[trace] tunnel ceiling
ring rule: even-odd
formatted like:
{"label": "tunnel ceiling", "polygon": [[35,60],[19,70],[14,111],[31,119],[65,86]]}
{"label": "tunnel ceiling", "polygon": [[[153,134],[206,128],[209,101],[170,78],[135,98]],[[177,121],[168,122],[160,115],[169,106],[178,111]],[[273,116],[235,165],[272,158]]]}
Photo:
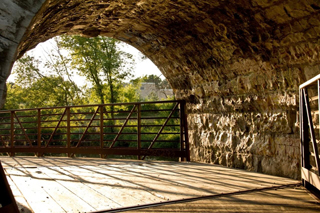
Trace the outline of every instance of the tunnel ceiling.
{"label": "tunnel ceiling", "polygon": [[[310,0],[302,1],[256,0],[214,1],[200,0],[196,1],[190,0],[123,0],[119,1],[101,0],[59,0],[49,0],[44,3],[27,30],[19,46],[17,55],[19,56],[39,43],[52,37],[66,33],[71,34],[81,34],[85,36],[93,36],[102,35],[112,37],[125,42],[139,49],[157,65],[170,82],[174,89],[189,90],[200,84],[217,80],[226,80],[247,74],[258,69],[280,66],[287,66],[291,59],[296,61],[305,57],[312,59],[319,46],[319,12],[320,6],[319,1]],[[318,45],[311,47],[310,51],[301,53],[301,38],[305,41],[309,41]]]}

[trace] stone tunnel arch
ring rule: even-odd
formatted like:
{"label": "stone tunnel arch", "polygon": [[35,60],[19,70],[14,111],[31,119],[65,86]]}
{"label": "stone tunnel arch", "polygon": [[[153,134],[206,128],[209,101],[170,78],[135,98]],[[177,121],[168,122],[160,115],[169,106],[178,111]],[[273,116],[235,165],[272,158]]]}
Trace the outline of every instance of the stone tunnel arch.
{"label": "stone tunnel arch", "polygon": [[196,161],[214,163],[277,175],[299,178],[299,135],[297,129],[298,85],[319,73],[320,63],[320,44],[319,40],[320,30],[320,2],[316,0],[297,1],[293,0],[251,0],[229,1],[153,0],[124,0],[120,1],[110,0],[91,1],[69,0],[27,0],[3,0],[0,6],[0,68],[1,74],[0,85],[1,97],[5,95],[5,82],[10,72],[13,62],[25,52],[51,37],[65,33],[89,36],[103,35],[116,38],[137,48],[157,65],[173,87],[177,98],[187,100],[187,105],[191,146],[191,159]]}

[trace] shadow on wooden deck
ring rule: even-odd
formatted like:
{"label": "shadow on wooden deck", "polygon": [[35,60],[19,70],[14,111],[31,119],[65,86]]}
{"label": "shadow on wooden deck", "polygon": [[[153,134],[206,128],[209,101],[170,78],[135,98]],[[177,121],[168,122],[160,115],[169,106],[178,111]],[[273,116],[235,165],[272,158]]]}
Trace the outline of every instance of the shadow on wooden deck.
{"label": "shadow on wooden deck", "polygon": [[[111,209],[115,210],[124,207],[140,205],[139,209],[130,209],[130,211],[147,212],[278,212],[293,211],[300,212],[304,210],[310,212],[320,212],[320,207],[318,201],[309,195],[306,190],[298,186],[300,182],[295,180],[214,165],[189,162],[182,163],[176,162],[144,161],[116,159],[70,158],[60,158],[48,157],[44,158],[28,157],[0,157],[15,198],[18,203],[20,210],[38,212],[92,212]],[[148,206],[142,209],[142,205],[162,202],[154,206]]]}

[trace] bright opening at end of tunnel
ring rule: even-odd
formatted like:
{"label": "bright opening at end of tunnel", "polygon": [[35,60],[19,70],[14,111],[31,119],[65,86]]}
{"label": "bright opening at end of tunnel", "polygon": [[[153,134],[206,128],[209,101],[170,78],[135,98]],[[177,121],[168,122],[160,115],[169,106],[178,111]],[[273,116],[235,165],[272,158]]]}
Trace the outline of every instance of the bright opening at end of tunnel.
{"label": "bright opening at end of tunnel", "polygon": [[43,43],[41,43],[34,49],[29,51],[16,61],[14,65],[12,74],[8,80],[7,89],[7,102],[4,109],[12,109],[46,107],[61,106],[95,104],[120,103],[147,101],[155,101],[169,99],[173,99],[173,92],[168,82],[156,66],[145,56],[141,52],[125,43],[112,38],[100,36],[89,38],[78,36],[65,36],[55,37]]}
{"label": "bright opening at end of tunnel", "polygon": [[[134,47],[125,43],[120,40],[117,46],[123,51],[132,55],[135,62],[134,70],[132,70],[133,78],[142,77],[146,75],[155,75],[161,78],[162,80],[165,79],[161,72],[155,64],[148,58],[142,53]],[[49,60],[48,55],[52,51],[57,48],[56,44],[54,41],[54,37],[44,42],[38,44],[34,49],[30,50],[26,53],[45,63],[45,61]],[[81,76],[74,73],[75,82],[81,86],[83,86],[86,82],[85,77]],[[10,82],[14,83],[16,75],[13,71],[6,82]],[[61,51],[65,55],[67,54],[65,50]],[[15,63],[12,70],[15,70]]]}

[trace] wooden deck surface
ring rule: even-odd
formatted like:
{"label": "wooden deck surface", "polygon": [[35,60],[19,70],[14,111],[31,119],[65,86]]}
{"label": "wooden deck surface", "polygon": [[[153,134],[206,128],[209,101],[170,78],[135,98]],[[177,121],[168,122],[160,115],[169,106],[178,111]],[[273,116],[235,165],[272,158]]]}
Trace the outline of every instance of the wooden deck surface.
{"label": "wooden deck surface", "polygon": [[[28,157],[0,157],[10,185],[20,209],[24,212],[88,212],[161,202],[165,204],[154,207],[135,210],[138,212],[276,212],[302,212],[320,212],[320,207],[318,201],[307,193],[302,187],[286,186],[290,184],[299,184],[300,181],[214,165],[189,162],[184,163],[174,162],[144,161],[108,159],[70,158],[58,158],[48,157],[44,158]],[[212,198],[200,199],[189,202],[183,202],[165,205],[166,201],[178,200],[196,197],[200,196],[213,196]],[[285,186],[281,189],[266,189],[274,186]],[[223,196],[222,193],[236,193]]]}

